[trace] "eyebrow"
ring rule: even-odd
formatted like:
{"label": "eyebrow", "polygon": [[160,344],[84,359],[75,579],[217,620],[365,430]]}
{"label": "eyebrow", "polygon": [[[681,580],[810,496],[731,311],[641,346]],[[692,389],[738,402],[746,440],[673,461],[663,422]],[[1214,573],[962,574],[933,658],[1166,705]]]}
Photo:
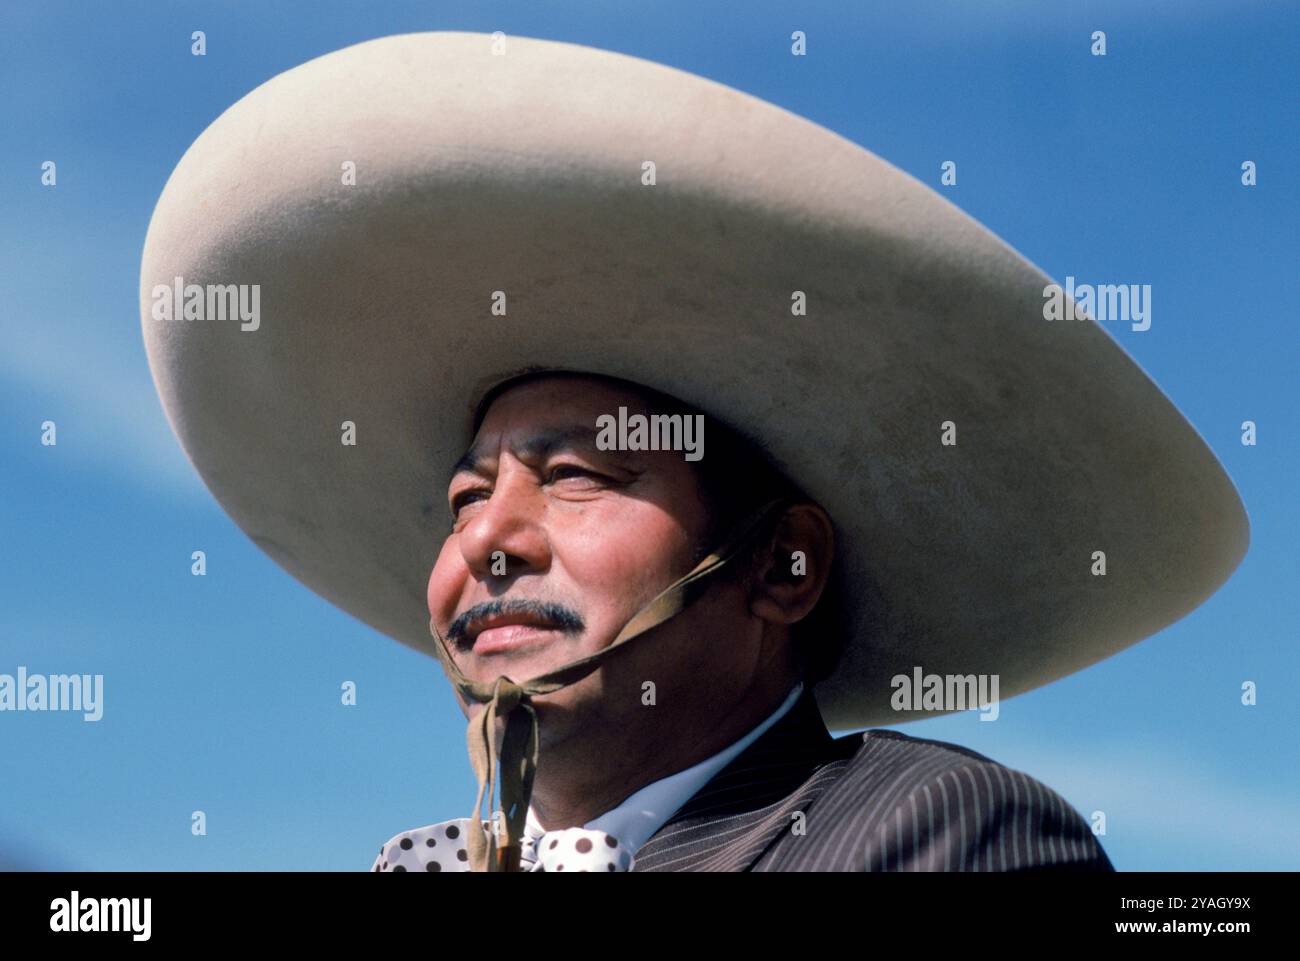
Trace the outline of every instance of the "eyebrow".
{"label": "eyebrow", "polygon": [[[565,428],[539,431],[512,448],[520,455],[537,459],[543,459],[557,450],[576,443],[594,450],[597,432],[594,427],[573,426]],[[480,464],[485,458],[476,447],[472,447],[454,465],[447,480],[448,485],[460,472],[477,472]]]}

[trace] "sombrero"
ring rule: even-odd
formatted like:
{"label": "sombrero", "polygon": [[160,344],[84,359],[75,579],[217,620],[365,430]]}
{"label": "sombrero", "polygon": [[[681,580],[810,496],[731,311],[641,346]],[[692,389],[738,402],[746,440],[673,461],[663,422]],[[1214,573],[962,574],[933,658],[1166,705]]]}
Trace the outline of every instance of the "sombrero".
{"label": "sombrero", "polygon": [[[208,489],[252,540],[310,589],[397,641],[433,654],[424,587],[446,531],[445,485],[450,467],[469,445],[472,411],[489,388],[527,369],[590,371],[637,382],[679,398],[763,441],[775,464],[827,509],[835,525],[848,637],[837,670],[814,690],[828,727],[884,725],[921,716],[891,710],[889,678],[903,672],[999,674],[1002,698],[1030,690],[1115,654],[1193,610],[1227,578],[1247,549],[1248,521],[1231,481],[1195,429],[1095,321],[1044,319],[1045,274],[935,192],[845,138],[771,104],[709,80],[637,58],[560,42],[442,31],[389,37],[332,52],[269,80],[226,110],[190,147],[165,185],[145,239],[141,281],[142,326],[150,365],[170,423]],[[236,287],[257,316],[235,317]]]}

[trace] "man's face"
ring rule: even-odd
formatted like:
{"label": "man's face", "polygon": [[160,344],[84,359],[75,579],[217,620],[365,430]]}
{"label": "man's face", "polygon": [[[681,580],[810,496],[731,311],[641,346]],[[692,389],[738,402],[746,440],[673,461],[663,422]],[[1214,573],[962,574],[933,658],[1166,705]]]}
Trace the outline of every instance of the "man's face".
{"label": "man's face", "polygon": [[[692,568],[709,523],[693,466],[677,451],[599,451],[595,445],[597,418],[626,406],[630,413],[649,413],[641,394],[594,379],[563,378],[532,379],[502,393],[490,407],[469,451],[452,477],[446,494],[455,522],[432,571],[427,596],[430,613],[465,677],[488,682],[503,674],[520,683],[605,648],[644,605]],[[583,680],[537,700],[546,742],[565,736],[566,721],[590,724],[595,717],[626,718],[640,708],[644,681],[687,697],[738,668],[744,677],[745,645],[720,643],[717,635],[744,612],[743,594],[716,590]]]}

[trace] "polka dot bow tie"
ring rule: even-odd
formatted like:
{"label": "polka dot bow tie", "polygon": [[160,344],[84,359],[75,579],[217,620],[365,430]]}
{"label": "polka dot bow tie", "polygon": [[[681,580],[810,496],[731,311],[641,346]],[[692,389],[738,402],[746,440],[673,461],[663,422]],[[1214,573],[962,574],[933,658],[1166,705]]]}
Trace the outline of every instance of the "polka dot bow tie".
{"label": "polka dot bow tie", "polygon": [[[547,832],[536,838],[529,831],[523,838],[520,870],[550,872],[602,872],[629,871],[634,861],[631,852],[614,837],[603,831],[575,827]],[[373,866],[373,871],[467,871],[471,870],[466,840],[474,822],[468,818],[458,818],[405,832],[394,838],[382,849]],[[489,822],[480,822],[485,832],[490,828]]]}

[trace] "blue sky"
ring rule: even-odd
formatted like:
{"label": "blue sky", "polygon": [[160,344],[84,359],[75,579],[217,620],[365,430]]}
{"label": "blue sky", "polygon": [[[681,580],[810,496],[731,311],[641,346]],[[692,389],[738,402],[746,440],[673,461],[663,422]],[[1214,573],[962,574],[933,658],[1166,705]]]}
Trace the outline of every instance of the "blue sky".
{"label": "blue sky", "polygon": [[[437,663],[367,628],[300,585],[252,544],[211,498],[169,429],[150,379],[136,310],[140,251],[153,206],[170,171],[195,137],[233,101],[279,72],[342,46],[389,34],[451,28],[571,41],[668,63],[766,99],[834,130],[937,188],[941,161],[957,160],[960,184],[944,194],[1053,276],[1153,285],[1152,329],[1107,328],[1198,427],[1239,487],[1253,523],[1250,553],[1226,587],[1180,623],[1084,672],[1004,703],[997,724],[967,714],[903,725],[912,734],[960,743],[1044,780],[1084,813],[1107,812],[1106,849],[1119,869],[1300,869],[1300,668],[1296,490],[1298,215],[1296,176],[1300,7],[1251,2],[1059,3],[755,3],[742,19],[725,3],[250,3],[5,3],[0,10],[0,559],[3,563],[0,672],[104,674],[104,719],[88,724],[78,714],[0,712],[0,864],[49,868],[366,870],[381,842],[406,828],[469,813],[474,794],[461,717]],[[1090,33],[1107,31],[1108,56],[1088,56]],[[40,186],[40,163],[58,161],[58,187]],[[208,552],[208,577],[189,575],[192,550]],[[789,56],[791,31],[808,34],[808,57]],[[58,422],[58,447],[39,444],[41,422]],[[341,681],[358,683],[358,706],[339,705]],[[1240,185],[1241,161],[1258,163],[1258,187]],[[190,31],[206,31],[207,57],[190,56]],[[1259,704],[1239,704],[1241,681],[1259,684]],[[192,810],[207,812],[207,836],[191,836]],[[1240,444],[1240,423],[1258,423],[1258,445]]]}

